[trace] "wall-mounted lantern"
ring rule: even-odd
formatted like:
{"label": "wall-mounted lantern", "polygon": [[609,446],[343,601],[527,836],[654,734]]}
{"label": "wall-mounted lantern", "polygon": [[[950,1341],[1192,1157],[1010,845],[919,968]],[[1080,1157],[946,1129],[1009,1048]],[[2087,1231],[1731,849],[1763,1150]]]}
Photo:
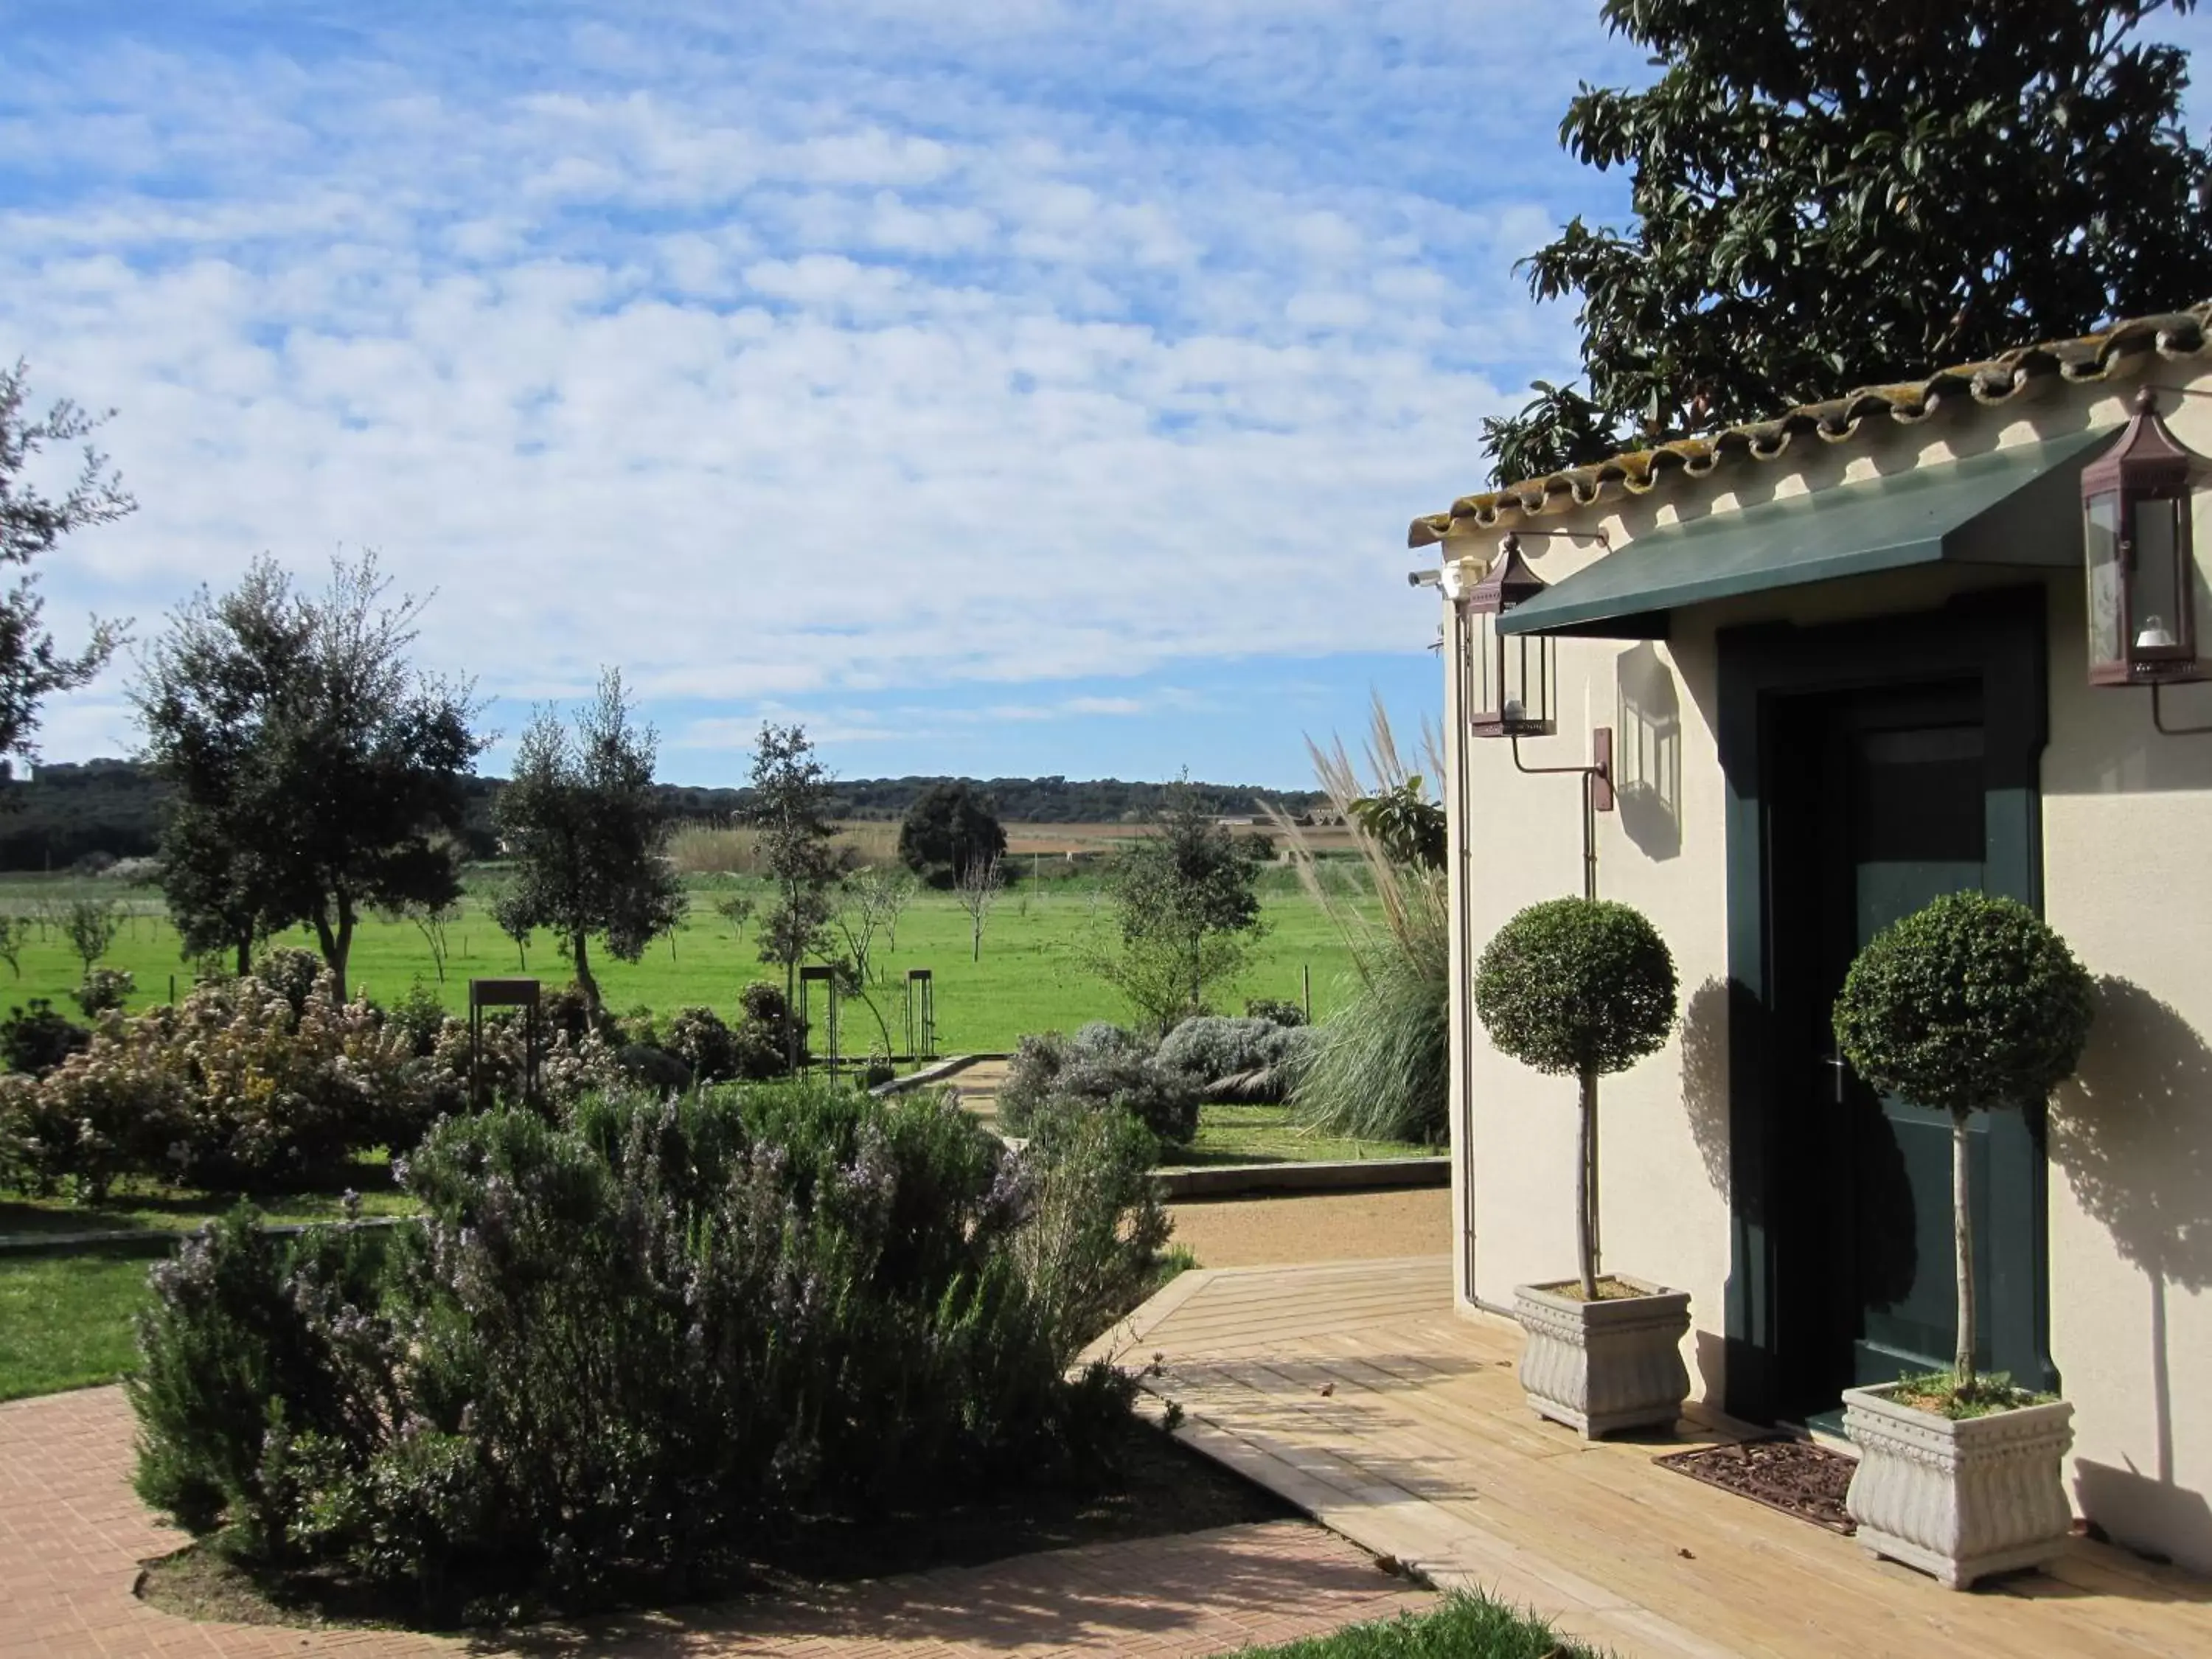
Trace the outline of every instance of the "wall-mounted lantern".
{"label": "wall-mounted lantern", "polygon": [[[1432,579],[1465,619],[1467,636],[1462,699],[1473,737],[1510,739],[1516,769],[1528,775],[1577,775],[1583,783],[1585,897],[1596,894],[1595,814],[1614,810],[1613,729],[1600,726],[1592,732],[1592,761],[1587,765],[1532,768],[1521,758],[1519,739],[1555,733],[1555,671],[1552,641],[1544,635],[1504,635],[1498,626],[1502,615],[1547,589],[1522,557],[1518,533],[1503,538],[1497,556],[1480,580],[1468,581],[1469,562],[1448,559],[1435,574],[1415,573],[1410,579],[1418,584]],[[1568,532],[1531,532],[1537,536],[1565,538]],[[1584,536],[1604,547],[1602,533]]]}
{"label": "wall-mounted lantern", "polygon": [[2198,576],[2192,549],[2192,483],[2205,477],[2206,462],[2175,440],[2158,412],[2155,395],[2147,387],[2137,394],[2135,414],[2117,445],[2081,472],[2087,553],[2089,678],[2094,686],[2152,686],[2212,678],[2212,671],[2198,656],[2196,632]]}
{"label": "wall-mounted lantern", "polygon": [[1463,606],[1469,617],[1474,672],[1469,689],[1468,720],[1474,736],[1488,738],[1547,736],[1555,732],[1553,646],[1547,636],[1501,635],[1498,624],[1504,613],[1545,590],[1547,584],[1530,569],[1521,555],[1518,537],[1508,534],[1486,574],[1469,586],[1463,562],[1447,562],[1442,568],[1441,585],[1447,599]]}

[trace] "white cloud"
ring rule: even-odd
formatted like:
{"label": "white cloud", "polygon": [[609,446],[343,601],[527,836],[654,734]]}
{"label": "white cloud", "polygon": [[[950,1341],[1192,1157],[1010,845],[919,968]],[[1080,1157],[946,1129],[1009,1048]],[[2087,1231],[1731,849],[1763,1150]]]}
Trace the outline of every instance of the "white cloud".
{"label": "white cloud", "polygon": [[[0,356],[29,355],[35,390],[122,410],[105,439],[144,507],[125,524],[80,537],[47,576],[57,619],[94,607],[152,620],[201,580],[225,583],[261,550],[310,568],[341,544],[376,546],[404,586],[437,590],[424,652],[512,702],[570,692],[617,662],[647,697],[732,701],[1129,676],[1191,660],[1421,647],[1398,579],[1404,523],[1478,482],[1477,424],[1560,359],[1567,319],[1528,313],[1510,262],[1594,185],[1548,153],[1548,128],[1571,77],[1553,52],[1493,43],[1572,32],[1531,0],[1496,0],[1480,18],[1425,0],[1352,11],[1233,4],[762,6],[735,30],[718,7],[545,4],[542,27],[457,36],[468,21],[236,49],[178,30],[101,55],[30,52],[0,113],[0,167],[35,155],[35,184],[0,192]],[[682,727],[683,746],[750,745],[757,720],[703,714]],[[821,738],[889,737],[880,717],[823,702]],[[94,739],[111,700],[49,723],[56,754]],[[1044,718],[1130,715],[1137,699],[1054,696]],[[1522,124],[1516,153],[1486,142],[1510,118]]]}

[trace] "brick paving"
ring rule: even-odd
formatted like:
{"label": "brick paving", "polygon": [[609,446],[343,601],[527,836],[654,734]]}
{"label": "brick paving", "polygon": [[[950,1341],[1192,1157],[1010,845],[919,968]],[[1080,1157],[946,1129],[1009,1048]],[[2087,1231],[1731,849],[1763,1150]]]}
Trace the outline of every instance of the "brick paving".
{"label": "brick paving", "polygon": [[524,1632],[507,1647],[399,1633],[198,1623],[149,1608],[131,1593],[139,1565],[184,1541],[141,1505],[128,1486],[133,1421],[120,1389],[108,1387],[0,1405],[0,1659],[169,1659],[169,1656],[224,1656],[228,1659],[342,1654],[368,1659],[503,1651],[533,1655],[776,1656],[781,1659],[975,1659],[1054,1655],[1200,1656],[1292,1639],[1428,1605],[1431,1595],[1380,1573],[1366,1554],[1319,1528],[1296,1520],[1075,1548],[823,1591],[819,1599],[742,1601]]}

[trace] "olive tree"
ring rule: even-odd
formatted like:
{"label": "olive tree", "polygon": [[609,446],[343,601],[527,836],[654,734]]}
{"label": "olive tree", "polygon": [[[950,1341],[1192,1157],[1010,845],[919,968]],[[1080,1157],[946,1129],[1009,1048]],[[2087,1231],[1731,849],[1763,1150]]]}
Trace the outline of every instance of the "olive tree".
{"label": "olive tree", "polygon": [[1115,986],[1152,1025],[1163,1032],[1187,1015],[1205,1012],[1207,990],[1240,972],[1265,928],[1255,890],[1260,861],[1221,824],[1200,792],[1183,781],[1170,785],[1149,832],[1119,848],[1106,872],[1106,890],[1115,912],[1115,936],[1108,943],[1092,943],[1085,950],[1088,966]]}
{"label": "olive tree", "polygon": [[549,928],[564,945],[592,1026],[605,1019],[601,992],[590,965],[590,940],[596,935],[617,960],[637,962],[653,939],[675,928],[689,903],[680,878],[665,854],[674,821],[653,782],[658,736],[651,726],[637,725],[618,670],[603,674],[595,698],[578,713],[572,730],[551,707],[539,708],[520,738],[511,778],[494,804],[495,821],[513,861],[513,872],[495,910],[501,929],[520,942],[535,927]]}
{"label": "olive tree", "polygon": [[1639,911],[1615,902],[1564,897],[1528,906],[1509,921],[1492,938],[1479,958],[1473,992],[1476,1009],[1495,1047],[1539,1073],[1578,1079],[1579,1134],[1577,1177],[1577,1270],[1582,1295],[1589,1301],[1598,1297],[1597,1106],[1599,1079],[1626,1070],[1664,1045],[1677,1018],[1677,975],[1670,951],[1655,927]]}
{"label": "olive tree", "polygon": [[2094,1020],[2094,982],[2062,939],[2027,907],[2012,899],[1968,890],[1947,895],[1878,933],[1855,958],[1832,1012],[1833,1030],[1843,1055],[1869,1086],[1949,1114],[1953,1127],[1953,1194],[1957,1307],[1954,1385],[1964,1395],[1974,1390],[1977,1312],[1974,1296],[1969,1125],[1977,1110],[2014,1109],[2043,1099],[2075,1070]]}
{"label": "olive tree", "polygon": [[[786,1004],[796,1007],[798,966],[811,956],[831,954],[830,925],[836,910],[834,891],[845,869],[835,842],[836,826],[830,817],[832,781],[801,726],[763,723],[750,775],[745,817],[757,832],[758,850],[773,887],[772,902],[758,925],[760,958],[784,969]],[[787,1026],[787,1062],[796,1066],[800,1031],[795,1019]]]}
{"label": "olive tree", "polygon": [[[30,756],[44,698],[87,684],[109,661],[122,639],[119,625],[94,621],[83,649],[72,653],[61,649],[45,623],[33,562],[52,551],[66,534],[119,519],[137,506],[88,439],[101,421],[66,400],[56,402],[40,416],[29,413],[26,366],[21,362],[0,370],[0,564],[22,572],[0,596],[0,776],[6,775],[8,757]],[[83,444],[80,467],[59,495],[46,495],[33,480],[41,453],[50,447]]]}
{"label": "olive tree", "polygon": [[351,943],[364,913],[447,905],[459,898],[459,849],[466,817],[464,783],[485,742],[471,729],[475,707],[467,684],[421,672],[409,660],[425,599],[390,594],[374,554],[335,562],[325,592],[304,593],[272,559],[258,559],[235,589],[217,598],[204,588],[179,610],[142,659],[130,693],[146,741],[145,758],[173,790],[163,831],[161,885],[188,955],[233,949],[243,970],[257,940],[307,923],[343,997]]}

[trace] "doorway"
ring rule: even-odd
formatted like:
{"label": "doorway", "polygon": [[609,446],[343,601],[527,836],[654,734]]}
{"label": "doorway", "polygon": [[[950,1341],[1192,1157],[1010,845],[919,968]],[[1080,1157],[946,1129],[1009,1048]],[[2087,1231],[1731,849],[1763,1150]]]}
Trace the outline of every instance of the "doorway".
{"label": "doorway", "polygon": [[[1943,893],[1972,887],[2039,899],[2035,769],[2042,742],[2041,610],[2039,595],[1870,624],[1723,635],[1723,757],[1730,787],[1731,1167],[1736,1249],[1729,1309],[1729,1409],[1756,1419],[1819,1419],[1836,1409],[1843,1389],[1948,1366],[1955,1328],[1948,1117],[1907,1100],[1877,1097],[1837,1054],[1829,1015],[1851,959],[1873,934]],[[2036,1387],[2048,1387],[2040,1120],[1999,1113],[1975,1120],[1971,1178],[1978,1239],[1979,1363]]]}

